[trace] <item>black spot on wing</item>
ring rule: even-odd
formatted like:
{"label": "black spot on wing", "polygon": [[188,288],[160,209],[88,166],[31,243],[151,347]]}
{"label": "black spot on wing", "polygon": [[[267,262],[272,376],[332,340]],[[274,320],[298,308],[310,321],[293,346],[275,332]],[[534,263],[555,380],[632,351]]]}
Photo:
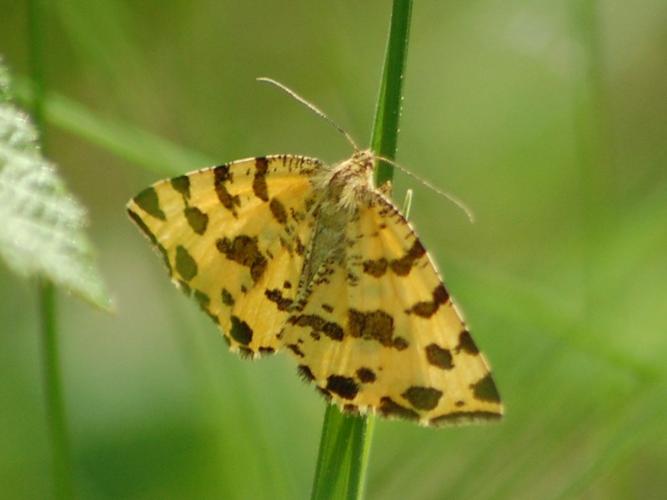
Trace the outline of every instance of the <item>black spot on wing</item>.
{"label": "black spot on wing", "polygon": [[283,297],[282,292],[278,289],[274,289],[268,290],[268,288],[265,292],[265,296],[271,301],[275,303],[278,310],[283,311],[289,309],[293,302],[291,298]]}
{"label": "black spot on wing", "polygon": [[322,328],[322,332],[328,337],[333,340],[340,341],[344,335],[343,330],[338,324],[333,322],[327,321]]}
{"label": "black spot on wing", "polygon": [[254,194],[259,198],[265,202],[269,201],[268,192],[268,187],[266,181],[266,175],[268,171],[268,161],[266,157],[259,157],[255,159],[255,172],[252,186]]}
{"label": "black spot on wing", "polygon": [[196,207],[186,207],[184,210],[184,214],[188,223],[194,232],[202,236],[205,232],[208,224],[209,216]]}
{"label": "black spot on wing", "polygon": [[399,351],[405,350],[409,345],[406,339],[402,337],[395,337],[393,341],[393,342],[392,346]]}
{"label": "black spot on wing", "polygon": [[447,302],[449,295],[442,283],[441,283],[432,291],[432,301],[427,301],[419,302],[415,304],[408,310],[406,312],[415,314],[421,317],[428,318],[434,315],[438,311],[439,307]]}
{"label": "black spot on wing", "polygon": [[311,328],[311,336],[317,340],[319,340],[319,335],[322,333],[331,339],[337,341],[342,341],[344,336],[343,330],[338,323],[327,321],[320,316],[312,314],[302,314],[298,315],[292,316],[288,319],[289,323],[296,326]]}
{"label": "black spot on wing", "polygon": [[133,199],[136,204],[146,212],[152,216],[161,220],[166,220],[166,217],[160,206],[159,198],[154,187],[148,187],[141,192]]}
{"label": "black spot on wing", "polygon": [[327,380],[326,390],[339,396],[345,399],[354,399],[358,392],[359,387],[353,378],[337,375],[330,375]]}
{"label": "black spot on wing", "polygon": [[393,317],[381,310],[366,312],[362,312],[351,308],[348,312],[348,330],[353,337],[362,338],[368,340],[374,340],[385,346],[393,346],[394,322]]}
{"label": "black spot on wing", "polygon": [[276,197],[271,199],[269,206],[271,212],[276,221],[283,226],[287,221],[287,213],[284,206]]}
{"label": "black spot on wing", "polygon": [[441,347],[434,343],[430,343],[425,349],[427,359],[430,364],[444,370],[448,370],[454,367],[452,362],[453,358],[451,352],[447,349]]}
{"label": "black spot on wing", "polygon": [[380,413],[385,417],[398,417],[410,420],[415,420],[419,419],[419,414],[413,410],[398,404],[389,397],[386,396],[381,398],[381,401],[379,409]]}
{"label": "black spot on wing", "polygon": [[231,315],[231,323],[230,334],[232,338],[241,344],[246,345],[251,342],[253,336],[253,332],[249,325],[244,321],[240,320],[237,316]]}
{"label": "black spot on wing", "polygon": [[240,205],[240,199],[238,195],[231,195],[227,188],[227,183],[233,183],[233,177],[228,164],[218,166],[213,169],[214,175],[214,184],[215,190],[222,205],[231,212],[235,217],[237,214],[236,207]]}
{"label": "black spot on wing", "polygon": [[370,275],[378,278],[384,275],[389,265],[388,261],[384,257],[379,259],[370,259],[363,262],[363,272]]}
{"label": "black spot on wing", "polygon": [[206,294],[203,292],[199,290],[195,290],[193,294],[193,296],[199,305],[203,310],[205,310],[209,307],[210,303],[210,297]]}
{"label": "black spot on wing", "polygon": [[391,260],[390,266],[393,272],[399,276],[403,276],[407,275],[418,260],[427,252],[419,240],[415,239],[411,247],[402,258]]}
{"label": "black spot on wing", "polygon": [[168,256],[166,249],[161,245],[155,236],[137,213],[128,208],[127,210],[129,216],[133,221],[148,238],[151,242],[158,250],[162,256],[165,264],[170,274],[173,274],[172,268]]}
{"label": "black spot on wing", "polygon": [[478,381],[470,386],[476,399],[491,402],[500,402],[500,397],[490,373],[489,373]]}
{"label": "black spot on wing", "polygon": [[267,260],[260,251],[257,242],[257,238],[252,238],[246,235],[238,235],[232,240],[225,238],[219,239],[216,243],[216,248],[229,259],[249,268],[252,279],[255,283],[261,278],[268,264]]}
{"label": "black spot on wing", "polygon": [[305,358],[305,355],[301,350],[297,344],[287,344],[286,347],[292,351],[295,355],[301,358]]}
{"label": "black spot on wing", "polygon": [[376,380],[376,376],[374,372],[370,368],[364,367],[360,367],[356,372],[357,378],[363,383],[371,383]]}
{"label": "black spot on wing", "polygon": [[308,366],[306,365],[300,365],[297,367],[297,371],[299,375],[303,380],[307,382],[311,382],[315,380],[315,378],[312,372]]}
{"label": "black spot on wing", "polygon": [[474,342],[470,334],[467,330],[463,330],[459,335],[459,339],[458,344],[455,349],[458,354],[462,351],[472,355],[478,354],[479,351]]}
{"label": "black spot on wing", "polygon": [[437,389],[430,387],[412,386],[400,395],[403,397],[415,408],[423,410],[431,410],[435,408],[443,394],[443,392]]}
{"label": "black spot on wing", "polygon": [[185,280],[190,281],[197,275],[198,270],[196,262],[189,253],[186,248],[180,245],[176,249],[175,267],[177,271]]}
{"label": "black spot on wing", "polygon": [[303,255],[305,251],[305,247],[298,236],[295,236],[295,250],[298,255]]}
{"label": "black spot on wing", "polygon": [[219,324],[219,319],[216,315],[211,312],[209,308],[210,304],[210,297],[202,291],[195,289],[192,294],[195,299],[199,305],[201,310],[211,319],[214,323]]}
{"label": "black spot on wing", "polygon": [[221,295],[221,297],[222,303],[228,306],[233,306],[235,302],[233,297],[229,291],[225,288],[222,288]]}
{"label": "black spot on wing", "polygon": [[183,175],[178,177],[172,178],[170,181],[172,188],[182,195],[185,201],[190,198],[190,179],[187,175]]}

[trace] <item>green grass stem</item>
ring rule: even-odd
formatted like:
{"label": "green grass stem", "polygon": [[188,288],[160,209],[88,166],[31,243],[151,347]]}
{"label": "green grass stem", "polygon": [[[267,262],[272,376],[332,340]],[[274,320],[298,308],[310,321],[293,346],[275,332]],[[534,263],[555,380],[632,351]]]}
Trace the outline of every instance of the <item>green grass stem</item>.
{"label": "green grass stem", "polygon": [[[65,415],[59,353],[56,297],[55,286],[47,280],[40,280],[38,285],[40,326],[42,349],[42,366],[45,402],[51,449],[53,484],[53,495],[55,499],[62,500],[74,498],[67,427]],[[44,0],[29,0],[28,5],[28,31],[29,61],[32,85],[32,104],[31,109],[34,122],[40,135],[40,141],[43,149],[45,144],[44,116],[45,75],[43,53],[43,36],[45,8],[46,4]]]}
{"label": "green grass stem", "polygon": [[73,499],[73,488],[68,435],[64,408],[58,339],[57,312],[55,287],[51,282],[44,280],[39,283],[39,292],[40,322],[42,349],[42,371],[46,411],[51,450],[53,485],[54,492],[53,497],[58,500]]}
{"label": "green grass stem", "polygon": [[[371,139],[371,149],[378,155],[390,159],[394,159],[396,154],[406,62],[409,37],[409,32],[412,7],[412,0],[394,0],[391,21],[390,33],[383,70],[380,90]],[[381,161],[376,170],[375,182],[379,186],[393,179],[394,167]]]}

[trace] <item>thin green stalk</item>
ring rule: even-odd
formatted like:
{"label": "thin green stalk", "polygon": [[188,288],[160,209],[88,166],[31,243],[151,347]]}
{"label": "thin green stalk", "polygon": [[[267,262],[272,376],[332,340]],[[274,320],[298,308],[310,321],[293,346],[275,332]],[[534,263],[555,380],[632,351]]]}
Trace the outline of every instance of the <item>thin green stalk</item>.
{"label": "thin green stalk", "polygon": [[[316,500],[335,498],[362,499],[364,495],[364,488],[374,424],[374,417],[342,415],[334,406],[329,405],[325,412],[316,471],[311,499]],[[371,138],[371,149],[378,155],[394,160],[396,152],[402,93],[407,53],[409,29],[412,9],[412,0],[394,0],[388,41],[378,101]],[[376,170],[375,181],[378,187],[393,178],[393,166],[382,162]]]}
{"label": "thin green stalk", "polygon": [[39,286],[42,347],[43,379],[48,426],[50,435],[54,494],[54,499],[69,499],[73,497],[69,449],[63,400],[57,328],[55,287],[49,281],[42,281]]}
{"label": "thin green stalk", "polygon": [[[384,66],[379,97],[371,140],[371,148],[377,155],[390,159],[394,159],[396,154],[400,115],[409,36],[409,32],[412,7],[412,0],[394,0],[391,21],[391,26]],[[393,179],[394,167],[381,161],[376,170],[375,181],[378,186]]]}
{"label": "thin green stalk", "polygon": [[39,132],[43,135],[44,115],[44,108],[45,80],[42,48],[43,44],[42,35],[42,28],[43,0],[29,0],[28,5],[29,66],[31,75],[32,89],[32,99],[31,106],[32,118]]}
{"label": "thin green stalk", "polygon": [[[55,286],[47,280],[41,280],[38,286],[40,320],[42,348],[43,378],[46,412],[51,444],[54,497],[59,500],[73,498],[70,459],[60,370]],[[44,0],[28,0],[28,26],[31,79],[33,83],[32,115],[44,148],[44,101],[45,85],[42,35],[45,24],[43,20],[45,5]]]}
{"label": "thin green stalk", "polygon": [[374,427],[374,417],[369,416],[355,418],[350,437],[350,451],[351,463],[348,484],[348,498],[360,499],[363,498],[371,444]]}
{"label": "thin green stalk", "polygon": [[351,428],[346,422],[346,416],[339,412],[335,405],[327,405],[324,416],[316,471],[314,481],[312,495],[312,499],[325,499],[334,497],[334,493],[339,487],[337,483],[342,480],[343,463],[350,434]]}

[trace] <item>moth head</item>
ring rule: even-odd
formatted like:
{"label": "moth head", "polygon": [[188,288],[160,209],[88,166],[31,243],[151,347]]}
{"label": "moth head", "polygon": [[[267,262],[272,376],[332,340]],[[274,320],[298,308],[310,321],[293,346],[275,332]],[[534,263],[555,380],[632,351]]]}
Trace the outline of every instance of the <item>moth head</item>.
{"label": "moth head", "polygon": [[355,189],[372,185],[372,175],[374,167],[375,157],[371,150],[356,150],[351,157],[334,167],[331,180],[334,185],[337,184],[344,185],[351,189]]}
{"label": "moth head", "polygon": [[359,172],[361,174],[368,174],[373,172],[374,164],[376,159],[374,153],[369,149],[364,150],[356,150],[352,156],[350,162],[353,166],[354,170]]}

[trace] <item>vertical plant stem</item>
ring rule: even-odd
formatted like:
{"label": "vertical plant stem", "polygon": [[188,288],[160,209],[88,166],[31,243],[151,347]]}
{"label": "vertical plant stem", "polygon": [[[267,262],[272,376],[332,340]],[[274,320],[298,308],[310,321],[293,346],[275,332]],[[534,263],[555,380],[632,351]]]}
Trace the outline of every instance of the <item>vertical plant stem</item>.
{"label": "vertical plant stem", "polygon": [[[328,405],[325,412],[315,477],[311,499],[318,500],[336,498],[361,499],[364,495],[364,488],[374,425],[374,418],[370,416],[353,416],[341,414],[335,406]],[[396,153],[403,84],[404,79],[412,5],[412,0],[394,0],[393,4],[388,42],[385,57],[378,101],[371,138],[371,148],[376,154],[390,159],[394,158]],[[392,179],[394,170],[391,165],[381,162],[375,172],[375,181],[378,186]]]}
{"label": "vertical plant stem", "polygon": [[345,455],[351,429],[350,425],[345,425],[345,416],[333,405],[327,405],[324,416],[317,464],[312,493],[312,499],[324,499],[333,498],[339,482],[342,478],[343,464],[343,459]]}
{"label": "vertical plant stem", "polygon": [[[43,279],[38,283],[40,324],[41,331],[43,380],[47,421],[51,443],[53,485],[54,489],[54,498],[61,500],[69,499],[73,497],[68,437],[65,416],[60,368],[55,287],[47,280]],[[32,115],[39,134],[42,148],[45,144],[44,115],[44,97],[45,85],[43,51],[43,31],[45,24],[43,20],[45,9],[44,0],[28,0],[28,9],[29,63],[33,88]]]}
{"label": "vertical plant stem", "polygon": [[[409,32],[412,7],[412,0],[394,0],[391,21],[391,26],[378,101],[371,140],[371,149],[378,155],[390,159],[394,159],[396,154],[400,115],[409,36]],[[394,166],[381,161],[375,173],[375,183],[379,186],[393,179]]]}
{"label": "vertical plant stem", "polygon": [[351,462],[348,486],[348,498],[359,499],[363,498],[371,444],[374,427],[374,416],[355,417],[350,436],[350,458]]}
{"label": "vertical plant stem", "polygon": [[42,345],[43,381],[45,396],[46,415],[51,443],[52,469],[54,493],[54,498],[61,500],[69,499],[73,497],[69,455],[69,446],[66,427],[61,380],[57,329],[55,288],[52,283],[44,280],[39,283],[41,332],[42,336]]}

